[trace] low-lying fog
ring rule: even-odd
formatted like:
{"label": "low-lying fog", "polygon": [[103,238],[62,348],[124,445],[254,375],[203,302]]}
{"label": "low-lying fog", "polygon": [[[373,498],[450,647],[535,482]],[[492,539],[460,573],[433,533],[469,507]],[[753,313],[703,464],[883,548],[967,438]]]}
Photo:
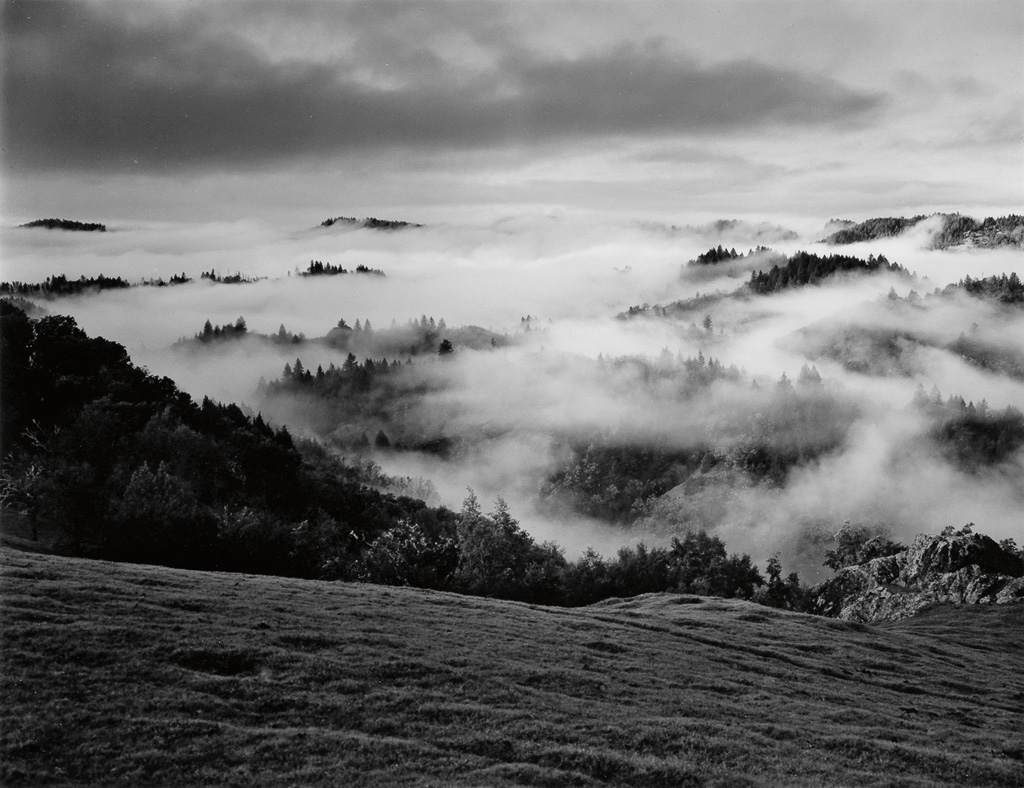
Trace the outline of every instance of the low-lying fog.
{"label": "low-lying fog", "polygon": [[[280,325],[311,338],[323,336],[340,321],[370,320],[377,330],[424,315],[445,320],[448,327],[476,325],[519,340],[510,346],[481,351],[458,348],[443,370],[449,385],[436,395],[438,409],[455,408],[461,422],[451,429],[494,427],[497,435],[458,461],[396,451],[377,457],[387,472],[431,478],[445,504],[456,509],[470,486],[485,504],[501,494],[523,524],[540,539],[554,539],[572,555],[589,544],[606,553],[625,543],[668,536],[542,513],[536,492],[555,461],[552,432],[614,433],[618,440],[643,435],[686,447],[703,426],[750,398],[751,378],[772,386],[783,374],[794,381],[811,358],[829,389],[858,402],[859,415],[840,451],[792,472],[783,488],[737,490],[717,527],[731,551],[748,552],[758,561],[781,549],[784,562],[810,572],[817,558],[803,557],[810,526],[835,530],[846,520],[887,524],[898,539],[970,522],[997,539],[1024,535],[1024,456],[1007,466],[970,473],[955,468],[928,447],[923,422],[907,408],[918,386],[999,408],[1024,406],[1024,381],[973,367],[942,347],[970,332],[1024,353],[1024,312],[1012,319],[978,299],[925,299],[926,294],[962,278],[1024,271],[1024,255],[1015,250],[926,251],[926,229],[902,237],[836,248],[816,243],[826,230],[795,221],[789,226],[754,222],[661,224],[545,217],[501,220],[478,226],[439,225],[388,232],[341,228],[277,228],[253,221],[202,225],[111,224],[106,234],[4,229],[3,280],[37,282],[52,274],[120,276],[131,281],[184,273],[196,280],[183,286],[134,288],[39,303],[52,313],[72,314],[87,332],[124,343],[137,363],[173,379],[193,396],[253,404],[258,380],[278,378],[284,364],[300,356],[306,369],[343,363],[345,353],[318,345],[218,344],[190,354],[170,346],[199,332],[207,319],[219,326],[244,317],[250,332],[276,333]],[[760,244],[788,254],[798,251],[884,256],[916,274],[916,280],[886,275],[856,278],[759,297],[713,301],[682,318],[615,319],[631,306],[672,302],[739,288],[759,265],[745,259],[714,267],[684,267],[687,262],[717,243],[741,252]],[[749,377],[682,404],[630,378],[629,368],[598,365],[595,359],[637,355],[657,360],[666,350],[673,358],[703,355],[744,371]],[[845,327],[891,328],[925,340],[898,375],[856,374],[814,350],[820,338]],[[386,277],[363,275],[301,277],[310,260],[382,269]],[[212,284],[198,277],[209,271],[267,278],[252,284]],[[917,306],[885,308],[890,287],[902,298],[914,290],[923,298]],[[523,334],[525,315],[533,330]]]}

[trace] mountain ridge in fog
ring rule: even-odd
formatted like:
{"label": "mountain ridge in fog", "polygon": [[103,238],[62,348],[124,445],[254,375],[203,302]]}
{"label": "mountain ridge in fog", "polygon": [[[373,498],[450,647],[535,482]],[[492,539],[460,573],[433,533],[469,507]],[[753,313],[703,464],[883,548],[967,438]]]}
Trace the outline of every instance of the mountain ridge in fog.
{"label": "mountain ridge in fog", "polygon": [[856,224],[847,220],[832,220],[844,226],[822,239],[822,243],[837,245],[851,244],[902,235],[923,222],[930,223],[928,247],[936,249],[950,249],[958,247],[989,248],[1004,246],[1024,247],[1024,216],[1013,214],[997,217],[987,217],[981,221],[956,213],[935,213],[930,215],[917,215],[909,218],[897,217],[871,218]]}
{"label": "mountain ridge in fog", "polygon": [[56,229],[68,231],[106,232],[107,228],[103,223],[83,222],[74,220],[50,218],[34,220],[17,226],[21,228],[44,228],[49,230]]}
{"label": "mountain ridge in fog", "polygon": [[[12,269],[64,264],[82,275],[98,269],[123,278],[182,276],[182,270],[233,271],[257,281],[238,287],[190,281],[174,287],[133,287],[55,298],[46,307],[73,314],[90,333],[123,340],[139,363],[173,379],[192,395],[263,409],[259,380],[282,385],[275,420],[300,434],[334,437],[341,452],[363,451],[398,477],[430,479],[443,503],[456,508],[470,486],[488,501],[503,496],[532,535],[561,542],[574,555],[590,544],[607,551],[702,524],[760,560],[777,551],[801,556],[800,571],[812,570],[814,529],[833,529],[846,520],[888,526],[898,537],[971,521],[1000,538],[1012,534],[1021,502],[1017,452],[947,452],[950,437],[961,436],[970,449],[986,431],[1012,427],[1005,409],[1024,402],[1024,387],[1017,374],[1021,312],[989,295],[1007,286],[1022,261],[1016,248],[927,250],[914,233],[858,243],[846,257],[900,266],[864,275],[814,277],[812,262],[829,258],[831,248],[793,239],[778,245],[773,262],[765,249],[733,256],[759,228],[756,222],[689,223],[668,234],[622,220],[547,216],[512,219],[485,226],[429,225],[410,232],[291,232],[256,223],[180,228],[141,227],[107,237],[22,236]],[[772,459],[800,434],[784,424],[787,405],[774,403],[776,385],[788,380],[800,392],[804,367],[819,377],[827,398],[855,403],[854,417],[838,421],[842,436],[782,462]],[[301,360],[303,378],[344,368],[351,352],[362,371],[367,361],[422,360],[388,380],[413,387],[399,410],[371,384],[342,408],[290,380]],[[471,327],[472,338],[449,337],[456,353],[443,362],[436,355],[444,335],[389,339],[390,326],[407,327],[410,314],[418,324],[443,314],[449,326]],[[172,349],[175,340],[236,323],[245,317],[248,341]],[[538,495],[590,456],[605,487],[568,486],[566,496]],[[693,454],[659,459],[630,480],[623,472],[656,436],[660,444]],[[918,387],[965,406],[933,415],[911,409]],[[719,379],[702,394],[687,369],[702,362],[705,370],[737,370],[738,380]],[[298,276],[311,261],[346,271],[387,271],[387,276]],[[746,284],[775,268],[788,285],[758,296]],[[615,320],[631,304],[676,305],[645,310],[649,319]],[[743,447],[765,451],[731,468]],[[956,457],[989,457],[970,471]],[[714,264],[687,265],[714,250]],[[625,456],[618,470],[600,465]],[[351,385],[330,373],[340,392]],[[619,522],[605,513],[634,513]],[[334,334],[334,343],[307,340]],[[567,497],[570,508],[548,505]]]}

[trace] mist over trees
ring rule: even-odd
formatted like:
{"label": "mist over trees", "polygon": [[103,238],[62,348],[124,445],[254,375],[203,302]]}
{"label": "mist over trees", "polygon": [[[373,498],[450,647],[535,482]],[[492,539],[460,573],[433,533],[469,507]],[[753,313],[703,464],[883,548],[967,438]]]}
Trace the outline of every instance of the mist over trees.
{"label": "mist over trees", "polygon": [[46,299],[106,290],[126,289],[132,286],[129,282],[120,277],[109,277],[102,275],[91,277],[81,276],[78,280],[70,279],[64,274],[47,277],[42,283],[10,282],[0,282],[0,294],[7,294]]}
{"label": "mist over trees", "polygon": [[1024,303],[1024,284],[1016,272],[1012,272],[1008,275],[1004,274],[974,279],[968,275],[955,284],[948,285],[942,292],[947,295],[959,290],[978,297],[993,299],[1004,304],[1020,305]]}
{"label": "mist over trees", "polygon": [[884,272],[900,274],[906,274],[905,270],[896,263],[890,263],[882,254],[875,258],[873,254],[867,260],[845,255],[835,255],[821,256],[804,252],[799,252],[787,259],[784,265],[773,265],[767,273],[761,270],[752,273],[748,286],[751,291],[759,295],[765,295],[789,288],[818,284],[822,279],[842,273],[850,274]]}
{"label": "mist over trees", "polygon": [[[876,247],[863,257],[734,245],[736,238],[694,254],[677,233],[637,235],[660,250],[656,263],[605,239],[582,255],[568,239],[548,240],[549,265],[511,277],[516,229],[487,245],[471,233],[450,247],[450,229],[402,236],[371,232],[306,235],[273,252],[276,260],[310,260],[309,268],[250,288],[212,289],[210,283],[256,281],[256,271],[220,276],[231,261],[208,255],[202,282],[174,273],[174,287],[65,288],[61,277],[47,307],[80,311],[92,332],[98,312],[159,315],[192,331],[165,353],[142,352],[147,365],[190,383],[192,405],[160,398],[134,400],[131,420],[107,413],[124,407],[117,371],[79,409],[94,421],[78,424],[78,415],[47,433],[22,423],[22,435],[38,435],[6,458],[4,490],[42,535],[85,554],[316,577],[403,583],[562,604],[652,590],[710,589],[801,610],[806,590],[792,572],[814,576],[841,523],[904,541],[947,517],[1010,522],[1024,442],[1013,386],[1024,376],[1024,354],[1018,342],[1020,277],[1009,267],[931,281],[911,276]],[[674,543],[702,533],[721,542],[692,543],[709,555],[698,581],[688,580]],[[462,316],[468,303],[486,303],[477,326],[429,315],[424,294],[438,294]],[[250,458],[277,453],[283,486],[249,495],[267,472]],[[457,502],[468,486],[496,508],[460,513]],[[633,307],[612,321],[625,293],[665,303]],[[29,286],[5,285],[9,300],[31,309]],[[70,394],[78,377],[55,371],[53,388]],[[762,582],[741,583],[744,554]],[[383,258],[390,276],[339,276],[340,272],[372,273]],[[206,394],[208,382],[231,382],[230,394]],[[118,323],[100,323],[100,335],[124,336]]]}
{"label": "mist over trees", "polygon": [[838,245],[855,243],[868,240],[896,236],[927,218],[924,214],[908,218],[900,217],[890,217],[869,219],[837,231],[825,238],[824,242]]}
{"label": "mist over trees", "polygon": [[85,223],[75,220],[48,218],[50,219],[43,219],[35,220],[19,225],[22,228],[44,228],[50,230],[56,229],[70,231],[101,232],[106,232],[106,225],[99,223]]}
{"label": "mist over trees", "polygon": [[368,217],[361,220],[354,217],[339,216],[324,220],[319,226],[324,227],[331,227],[337,225],[354,228],[364,228],[374,230],[390,231],[421,227],[424,225],[396,220],[384,220],[373,217]]}
{"label": "mist over trees", "polygon": [[871,255],[866,259],[845,255],[820,255],[803,251],[787,256],[766,247],[759,246],[743,254],[719,245],[702,253],[681,268],[680,279],[687,280],[693,270],[702,271],[744,263],[750,272],[747,283],[731,291],[716,290],[667,304],[646,304],[633,306],[618,315],[620,319],[643,317],[668,318],[679,317],[693,312],[712,309],[723,301],[742,299],[751,294],[763,296],[785,290],[808,286],[818,286],[841,275],[865,275],[888,274],[909,278],[907,271],[897,263],[892,263],[883,255]]}
{"label": "mist over trees", "polygon": [[[676,589],[747,598],[764,582],[748,557],[726,556],[723,543],[714,537],[688,537],[669,551],[625,548],[610,562],[589,553],[582,563],[567,561],[556,544],[538,544],[520,527],[503,500],[486,516],[471,491],[458,515],[415,499],[384,494],[366,486],[364,470],[335,458],[317,443],[295,442],[285,428],[275,428],[232,405],[193,401],[166,378],[157,378],[133,365],[121,345],[86,335],[71,318],[60,316],[33,320],[6,302],[0,302],[0,325],[4,358],[2,444],[4,452],[2,487],[4,506],[31,520],[35,532],[50,532],[57,547],[77,555],[175,566],[412,585],[549,604],[578,604],[609,594]],[[292,381],[316,380],[297,363],[290,371]],[[353,365],[345,372],[372,375],[376,366]]]}
{"label": "mist over trees", "polygon": [[981,220],[959,214],[934,214],[933,217],[919,215],[908,218],[902,217],[873,218],[856,224],[850,223],[825,238],[824,243],[840,245],[856,243],[897,236],[931,218],[938,219],[938,229],[932,234],[930,245],[937,250],[964,245],[980,247],[1021,246],[1024,242],[1024,216],[1013,214],[1000,217],[987,217]]}
{"label": "mist over trees", "polygon": [[[303,276],[331,276],[348,274],[349,270],[341,266],[318,260],[311,260],[308,267],[299,273]],[[355,269],[355,273],[360,274],[368,274],[382,277],[386,275],[382,270],[368,267],[359,263]]]}

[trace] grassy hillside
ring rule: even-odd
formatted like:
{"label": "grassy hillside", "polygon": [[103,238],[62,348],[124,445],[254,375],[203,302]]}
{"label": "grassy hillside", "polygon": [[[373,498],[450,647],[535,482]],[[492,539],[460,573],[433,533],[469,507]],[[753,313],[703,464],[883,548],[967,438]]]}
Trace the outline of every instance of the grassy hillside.
{"label": "grassy hillside", "polygon": [[570,611],[396,588],[175,570],[23,553],[4,548],[2,561],[3,785],[333,785],[938,786],[1024,786],[1024,606],[939,608],[906,622],[872,627],[770,610],[742,602],[673,595],[649,595]]}

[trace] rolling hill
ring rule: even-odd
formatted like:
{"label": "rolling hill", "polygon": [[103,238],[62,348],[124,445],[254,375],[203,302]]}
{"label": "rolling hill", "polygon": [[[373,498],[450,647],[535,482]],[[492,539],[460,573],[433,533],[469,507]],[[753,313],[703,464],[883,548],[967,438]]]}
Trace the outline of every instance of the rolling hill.
{"label": "rolling hill", "polygon": [[1024,605],[933,607],[911,620],[874,626],[777,611],[737,601],[668,594],[648,595],[568,610],[400,588],[166,569],[18,552],[5,547],[2,555],[3,785],[279,785],[880,786],[1024,786],[1024,675]]}
{"label": "rolling hill", "polygon": [[959,247],[990,248],[1006,246],[1020,246],[1024,240],[1024,217],[1014,214],[998,217],[987,217],[982,221],[956,213],[948,214],[918,215],[911,217],[881,217],[869,219],[856,224],[848,221],[830,221],[829,226],[841,227],[823,239],[823,243],[838,245],[855,243],[896,236],[930,218],[937,219],[937,225],[933,230],[929,244],[932,249],[945,249]]}

